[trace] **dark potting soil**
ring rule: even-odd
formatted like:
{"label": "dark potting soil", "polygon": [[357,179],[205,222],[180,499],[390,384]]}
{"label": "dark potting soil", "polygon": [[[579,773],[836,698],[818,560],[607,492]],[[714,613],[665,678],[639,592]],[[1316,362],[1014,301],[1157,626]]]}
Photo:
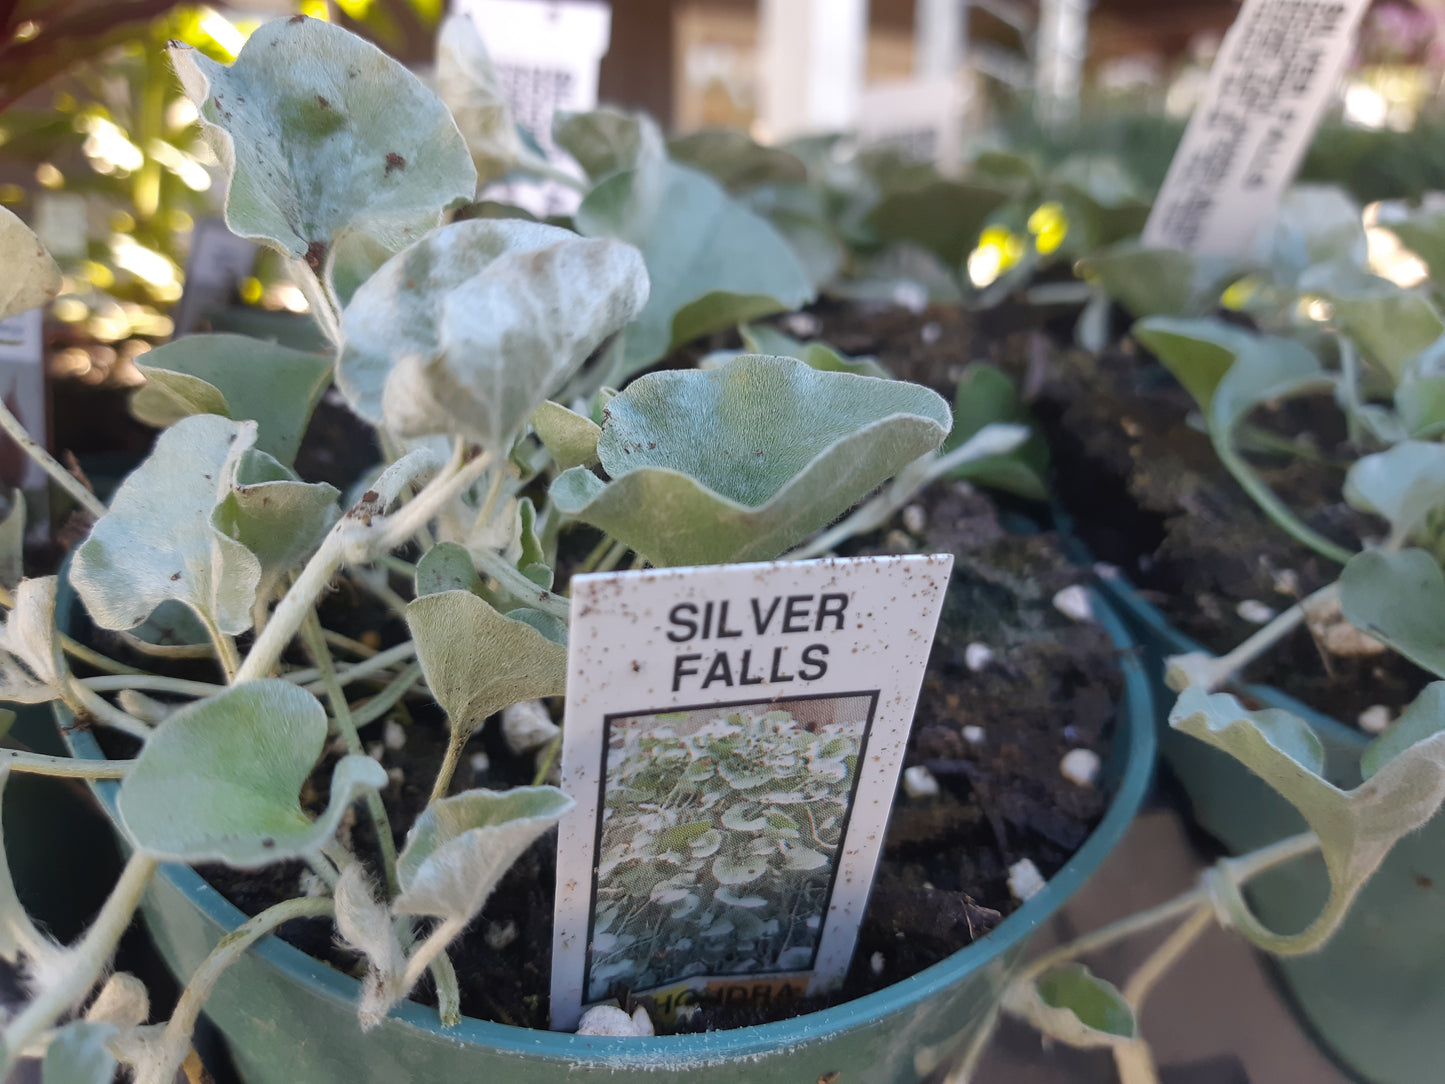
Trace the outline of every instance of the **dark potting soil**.
{"label": "dark potting soil", "polygon": [[[905,765],[926,765],[940,783],[940,796],[915,800],[900,792],[890,823],[880,867],[846,983],[835,995],[757,1010],[705,1008],[683,1027],[696,1030],[741,1026],[808,1012],[892,985],[981,938],[1018,905],[1007,888],[1008,868],[1025,857],[1051,877],[1084,842],[1112,798],[1108,771],[1092,786],[1071,782],[1060,773],[1060,760],[1073,749],[1091,749],[1107,762],[1122,685],[1114,648],[1100,625],[1066,618],[1051,603],[1059,589],[1087,580],[1088,571],[1068,562],[1060,536],[1042,531],[1023,511],[963,484],[944,481],[925,492],[907,522],[919,533],[910,536],[897,526],[857,541],[855,553],[953,552],[956,562],[906,754]],[[547,1027],[555,866],[555,834],[538,841],[508,872],[479,917],[451,950],[467,1015],[514,1025]],[[410,699],[398,716],[406,739],[400,748],[387,748],[379,721],[361,735],[392,776],[382,795],[398,846],[425,803],[446,745],[445,719],[435,706]],[[248,915],[305,890],[313,875],[295,861],[245,873],[216,866],[201,867],[202,875]],[[499,789],[533,782],[536,757],[512,755],[494,718],[470,741],[453,790],[479,786]],[[947,366],[960,358],[956,341],[919,361],[908,348],[918,335],[919,317],[893,309],[880,314],[879,342],[864,348],[837,342],[846,351],[879,353],[896,372],[948,381]],[[389,643],[402,633],[362,595],[351,595],[344,585],[327,600],[326,624],[355,636],[372,629]],[[336,944],[331,923],[312,919],[283,926],[281,936],[304,951],[359,977],[364,961]],[[333,744],[302,793],[308,809],[324,808],[331,768],[343,750]],[[376,855],[369,819],[349,814],[342,835],[363,857]],[[969,644],[986,644],[995,659],[975,673],[965,662]],[[430,1003],[435,997],[426,981],[413,996]]]}
{"label": "dark potting soil", "polygon": [[[888,358],[895,375],[937,386],[936,375],[977,359],[999,365],[1017,381],[1051,447],[1051,486],[1092,556],[1117,567],[1184,633],[1218,654],[1231,649],[1260,627],[1240,615],[1237,607],[1250,599],[1279,612],[1338,577],[1339,567],[1295,541],[1267,517],[1220,464],[1207,435],[1191,419],[1198,407],[1166,369],[1128,337],[1097,355],[1071,347],[1075,308],[1046,309],[1015,303],[977,314],[939,308],[915,318],[911,334],[900,334],[900,310],[873,314],[854,306],[819,310],[823,336],[848,353],[871,353],[883,342],[910,344]],[[1300,454],[1251,451],[1248,458],[1260,475],[1314,530],[1351,549],[1386,533],[1386,523],[1351,509],[1341,497],[1346,468],[1358,452],[1348,446],[1342,415],[1329,397],[1313,397],[1257,410],[1248,421],[1264,433],[1299,443]],[[1364,709],[1380,703],[1396,710],[1411,701],[1431,677],[1394,653],[1352,658],[1327,654],[1303,626],[1246,670],[1246,679],[1279,688],[1352,726]]]}
{"label": "dark potting soil", "polygon": [[[1266,517],[1218,461],[1208,437],[1188,421],[1196,408],[1187,393],[1159,363],[1129,339],[1098,355],[1057,347],[1037,335],[1008,339],[1004,356],[1016,371],[1031,372],[1036,391],[1033,406],[1053,448],[1057,488],[1087,545],[1099,559],[1119,566],[1180,630],[1218,654],[1231,649],[1259,627],[1239,614],[1240,603],[1252,600],[1281,611],[1339,576],[1339,567],[1297,542]],[[1261,431],[1297,443],[1300,453],[1250,452],[1250,461],[1261,477],[1314,530],[1351,550],[1387,533],[1385,522],[1350,509],[1341,496],[1345,473],[1357,452],[1348,445],[1341,413],[1326,396],[1259,408],[1248,420]],[[1303,626],[1246,670],[1246,679],[1278,687],[1351,726],[1365,709],[1381,703],[1396,711],[1414,698],[1430,677],[1395,653],[1347,656],[1327,652]]]}

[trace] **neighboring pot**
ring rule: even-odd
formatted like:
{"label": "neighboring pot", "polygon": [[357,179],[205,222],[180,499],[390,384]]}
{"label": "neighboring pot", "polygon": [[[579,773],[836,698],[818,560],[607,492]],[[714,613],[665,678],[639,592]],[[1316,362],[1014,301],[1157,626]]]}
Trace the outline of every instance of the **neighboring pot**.
{"label": "neighboring pot", "polygon": [[[1374,1084],[1413,1084],[1441,1078],[1445,1058],[1445,816],[1438,815],[1421,830],[1400,841],[1361,892],[1341,928],[1324,948],[1310,955],[1271,959],[1295,1008],[1319,1045],[1347,1069]],[[1306,829],[1305,822],[1287,802],[1234,759],[1170,728],[1166,720],[1175,695],[1163,685],[1163,661],[1167,656],[1205,650],[1176,629],[1119,574],[1102,577],[1101,590],[1123,614],[1142,647],[1159,709],[1160,750],[1192,802],[1196,822],[1235,855]],[[1296,862],[1252,881],[1248,894],[1262,921],[1283,933],[1300,930],[1319,913],[1328,892],[1322,863]],[[1370,739],[1271,687],[1246,685],[1238,690],[1263,706],[1287,710],[1307,721],[1325,744],[1327,777],[1341,787],[1360,783],[1359,758]]]}
{"label": "neighboring pot", "polygon": [[[898,1084],[941,1080],[987,1035],[1005,983],[1033,933],[1065,902],[1120,841],[1149,789],[1155,756],[1154,710],[1150,689],[1123,622],[1101,603],[1097,615],[1119,651],[1125,686],[1115,737],[1102,782],[1116,784],[1114,799],[1095,831],[1040,892],[983,938],[913,977],[853,1001],[794,1019],[732,1030],[652,1038],[594,1038],[514,1027],[467,1018],[456,1028],[442,1029],[435,1010],[407,1000],[370,1033],[361,1033],[355,1015],[360,983],[271,936],[226,971],[205,1010],[227,1039],[237,1068],[247,1084],[403,1084],[408,1081],[494,1080],[517,1084],[605,1077],[608,1081],[811,1084],[817,1080]],[[164,865],[147,893],[142,910],[160,952],[183,982],[222,937],[246,917],[186,865]],[[74,729],[65,733],[74,756],[94,759],[103,756],[91,733]],[[75,595],[63,583],[56,614],[62,628],[72,623]],[[98,781],[94,788],[113,814],[117,783]],[[55,711],[63,730],[72,719],[58,703]]]}

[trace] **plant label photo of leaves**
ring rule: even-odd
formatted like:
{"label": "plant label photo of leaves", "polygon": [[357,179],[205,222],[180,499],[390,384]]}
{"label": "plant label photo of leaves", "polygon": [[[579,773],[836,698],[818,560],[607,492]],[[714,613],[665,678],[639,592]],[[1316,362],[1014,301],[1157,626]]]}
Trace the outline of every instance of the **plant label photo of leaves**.
{"label": "plant label photo of leaves", "polygon": [[924,671],[952,566],[950,554],[741,564],[577,576],[573,581],[561,784],[577,803],[560,821],[551,1005],[552,1028],[572,1029],[587,1005],[644,1000],[654,1019],[670,1024],[708,1003],[740,1007],[823,994],[843,982],[877,865]]}

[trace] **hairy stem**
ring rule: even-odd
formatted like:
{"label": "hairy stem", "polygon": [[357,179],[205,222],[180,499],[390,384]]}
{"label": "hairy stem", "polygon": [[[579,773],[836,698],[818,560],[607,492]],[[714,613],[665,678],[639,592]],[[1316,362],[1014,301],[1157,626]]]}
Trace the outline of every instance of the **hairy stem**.
{"label": "hairy stem", "polygon": [[355,725],[358,730],[382,717],[390,711],[422,678],[422,669],[420,663],[413,663],[384,688],[356,709],[353,716]]}
{"label": "hairy stem", "polygon": [[474,561],[481,571],[494,578],[505,591],[530,608],[558,617],[564,621],[569,620],[570,604],[568,599],[545,589],[528,579],[495,551],[483,547],[471,552]]}
{"label": "hairy stem", "polygon": [[434,958],[442,954],[448,945],[463,932],[467,924],[467,920],[453,916],[441,921],[432,931],[409,958],[402,977],[402,988],[404,993],[410,991],[429,967]]}
{"label": "hairy stem", "polygon": [[[336,676],[329,651],[326,645],[315,609],[306,614],[301,629],[302,637],[321,674],[321,680],[332,709],[332,715],[348,753],[364,756],[364,750],[344,692]],[[374,828],[388,892],[393,897],[400,891],[397,878],[395,845],[385,807],[379,794],[368,788],[365,797],[365,804]]]}
{"label": "hairy stem", "polygon": [[1207,665],[1205,679],[1201,684],[1208,691],[1214,691],[1229,683],[1238,672],[1269,650],[1304,621],[1310,608],[1317,606],[1337,596],[1339,589],[1338,581],[1321,588],[1278,615],[1224,655],[1211,660]]}
{"label": "hairy stem", "polygon": [[137,673],[130,675],[111,675],[78,679],[81,685],[95,692],[111,692],[129,689],[168,693],[197,698],[213,696],[224,690],[226,686],[217,684],[150,674]]}
{"label": "hairy stem", "polygon": [[49,1028],[84,999],[97,982],[112,956],[120,938],[128,926],[157,867],[156,860],[138,851],[130,857],[110,895],[80,941],[61,955],[59,965],[25,1008],[8,1023],[0,1038],[0,1079],[6,1078],[16,1059],[40,1033]]}
{"label": "hairy stem", "polygon": [[430,805],[446,797],[465,744],[466,738],[459,739],[455,732],[452,732],[444,758],[437,775],[427,804]]}
{"label": "hairy stem", "polygon": [[33,439],[3,401],[0,401],[0,428],[14,440],[30,458],[36,462],[78,505],[97,520],[105,515],[107,510],[104,504]]}
{"label": "hairy stem", "polygon": [[266,909],[221,938],[217,945],[195,970],[173,1011],[158,1045],[150,1051],[137,1069],[135,1084],[171,1084],[190,1049],[191,1037],[200,1012],[222,974],[256,942],[286,922],[299,918],[328,917],[334,913],[334,902],[329,898],[303,897],[284,901]]}
{"label": "hairy stem", "polygon": [[109,726],[143,740],[149,737],[152,729],[141,721],[113,706],[97,693],[88,688],[72,675],[66,673],[61,675],[62,685],[60,692],[65,703],[77,716],[88,715],[101,724]]}
{"label": "hairy stem", "polygon": [[98,779],[123,779],[134,764],[134,760],[93,760],[54,756],[11,749],[0,749],[0,765],[18,773],[35,774],[67,778]]}

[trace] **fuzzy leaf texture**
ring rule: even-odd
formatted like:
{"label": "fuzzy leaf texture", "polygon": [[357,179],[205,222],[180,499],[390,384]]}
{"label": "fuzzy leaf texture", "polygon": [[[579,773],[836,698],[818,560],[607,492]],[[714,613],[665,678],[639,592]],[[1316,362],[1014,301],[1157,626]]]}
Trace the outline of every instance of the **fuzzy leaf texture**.
{"label": "fuzzy leaf texture", "polygon": [[312,414],[330,380],[333,359],[323,355],[310,354],[240,335],[212,334],[188,336],[152,349],[137,366],[148,381],[132,396],[131,411],[140,421],[163,428],[191,414],[212,413],[236,420],[255,420],[259,426],[254,447],[289,465],[293,461]]}
{"label": "fuzzy leaf texture", "polygon": [[118,1067],[118,1061],[108,1048],[109,1040],[118,1034],[118,1029],[109,1023],[78,1020],[67,1024],[58,1030],[47,1048],[40,1070],[40,1084],[111,1084]]}
{"label": "fuzzy leaf texture", "polygon": [[19,703],[43,703],[59,697],[66,668],[62,651],[56,636],[55,617],[57,577],[50,576],[22,580],[15,591],[15,605],[4,617],[0,635],[0,701]]}
{"label": "fuzzy leaf texture", "polygon": [[647,303],[625,335],[622,360],[612,377],[618,382],[659,360],[675,347],[699,337],[762,316],[798,308],[814,298],[812,282],[787,243],[769,223],[732,197],[712,177],[664,159],[643,161],[637,168],[610,175],[588,194],[575,215],[577,227],[585,236],[618,238],[641,249],[652,287]]}
{"label": "fuzzy leaf texture", "polygon": [[601,435],[601,428],[589,419],[549,400],[540,404],[531,418],[533,428],[559,468],[565,470],[575,466],[592,467],[598,463],[596,448]]}
{"label": "fuzzy leaf texture", "polygon": [[1209,411],[1216,389],[1239,354],[1258,337],[1243,329],[1216,318],[1187,318],[1164,316],[1152,316],[1136,322],[1131,329],[1132,336],[1154,354],[1186,389],[1205,412]]}
{"label": "fuzzy leaf texture", "polygon": [[1008,377],[998,369],[983,363],[973,363],[966,368],[960,379],[953,408],[954,425],[940,451],[947,453],[961,447],[987,427],[999,423],[1021,425],[1029,429],[1029,437],[1010,451],[980,457],[957,467],[950,476],[971,480],[981,485],[1036,500],[1047,499],[1045,476],[1048,464],[1048,449],[1042,435],[1032,429],[1032,420]]}
{"label": "fuzzy leaf texture", "polygon": [[267,22],[251,35],[232,66],[218,64],[190,47],[172,42],[169,52],[186,93],[197,106],[207,136],[230,179],[225,208],[227,224],[237,235],[271,244],[319,270],[338,239],[360,231],[396,251],[438,225],[442,210],[473,197],[477,175],[465,142],[443,103],[403,66],[363,40],[330,23],[299,15]]}
{"label": "fuzzy leaf texture", "polygon": [[1164,316],[1202,316],[1216,306],[1224,289],[1243,274],[1244,268],[1236,261],[1216,257],[1196,256],[1174,249],[1145,248],[1136,241],[1124,241],[1090,254],[1078,263],[1079,274],[1087,281],[1100,286],[1135,317]]}
{"label": "fuzzy leaf texture", "polygon": [[597,450],[610,483],[578,467],[563,473],[553,482],[552,497],[559,510],[600,528],[661,566],[773,559],[831,521],[891,475],[941,444],[952,422],[946,402],[920,385],[815,370],[792,358],[744,356],[717,370],[660,372],[641,377],[608,403],[610,414]]}
{"label": "fuzzy leaf texture", "polygon": [[548,625],[549,636],[533,624],[533,611],[515,611],[504,615],[469,590],[447,590],[417,598],[407,606],[407,621],[427,683],[448,717],[454,741],[463,741],[493,714],[516,702],[561,694],[565,691],[566,649],[562,630]]}
{"label": "fuzzy leaf texture", "polygon": [[921,187],[908,187],[884,196],[869,214],[868,222],[880,240],[887,242],[905,241],[920,245],[937,255],[948,267],[958,270],[977,244],[984,225],[990,215],[1009,198],[1010,193],[1004,188],[939,179]]}
{"label": "fuzzy leaf texture", "polygon": [[1445,590],[1445,577],[1433,556],[1417,548],[1394,552],[1369,550],[1352,557],[1339,580],[1342,611],[1348,621],[1438,677],[1445,677]]}
{"label": "fuzzy leaf texture", "polygon": [[234,422],[209,413],[182,419],[160,435],[149,457],[121,483],[105,516],[98,520],[73,559],[70,578],[93,620],[104,629],[129,629],[141,624],[167,599],[182,602],[223,633],[237,634],[251,627],[251,610],[262,575],[261,563],[246,546],[215,528],[211,512],[229,492],[238,459],[256,440],[256,424],[250,421]]}
{"label": "fuzzy leaf texture", "polygon": [[118,809],[123,829],[137,848],[162,861],[219,861],[244,870],[315,854],[334,834],[348,807],[364,790],[379,790],[388,783],[384,768],[367,756],[345,756],[333,767],[328,808],[314,822],[300,806],[299,792],[321,754],[327,735],[327,717],[316,697],[282,679],[265,679],[232,686],[212,697],[188,705],[158,724],[120,788]]}
{"label": "fuzzy leaf texture", "polygon": [[0,279],[0,320],[25,312],[45,304],[59,293],[61,286],[60,271],[35,234],[10,210],[0,206],[0,265],[6,269],[4,277]]}
{"label": "fuzzy leaf texture", "polygon": [[1265,927],[1252,912],[1235,883],[1226,876],[1212,875],[1209,880],[1222,921],[1265,950],[1285,956],[1313,951],[1329,938],[1345,916],[1356,895],[1398,839],[1422,826],[1434,815],[1445,796],[1445,723],[1439,691],[1432,688],[1417,710],[1422,714],[1404,731],[1413,741],[1384,747],[1372,761],[1373,772],[1357,787],[1345,791],[1321,776],[1325,753],[1319,739],[1300,718],[1281,710],[1248,711],[1230,694],[1209,694],[1195,687],[1183,691],[1171,712],[1170,725],[1236,758],[1295,806],[1318,837],[1331,884],[1330,896],[1319,916],[1301,933],[1282,935]]}
{"label": "fuzzy leaf texture", "polygon": [[506,871],[534,841],[574,805],[573,800],[552,786],[518,787],[500,793],[476,788],[428,805],[409,832],[406,845],[398,859],[397,872],[403,890],[393,904],[395,912],[467,921],[480,910]]}
{"label": "fuzzy leaf texture", "polygon": [[762,354],[776,356],[794,357],[819,370],[845,372],[888,379],[891,375],[875,356],[849,357],[821,340],[803,342],[784,333],[771,326],[745,324],[737,328],[743,343],[743,349],[715,351],[705,356],[698,364],[703,368],[718,368],[745,354]]}
{"label": "fuzzy leaf texture", "polygon": [[588,240],[556,227],[514,220],[468,220],[444,227],[391,259],[355,294],[342,319],[347,341],[339,363],[336,384],[359,415],[402,436],[465,435],[502,457],[536,408],[572,376],[592,352],[640,311],[649,292],[641,256],[629,246],[606,240]]}
{"label": "fuzzy leaf texture", "polygon": [[1116,986],[1092,974],[1083,964],[1072,963],[1050,969],[1029,984],[1011,986],[1005,997],[1008,1010],[1023,1017],[1044,1035],[1082,1049],[1112,1047],[1137,1038],[1137,1020]]}
{"label": "fuzzy leaf texture", "polygon": [[1345,499],[1355,508],[1380,515],[1390,522],[1392,537],[1408,540],[1432,512],[1445,504],[1445,446],[1432,442],[1405,440],[1384,452],[1361,457],[1348,470],[1344,490]]}

